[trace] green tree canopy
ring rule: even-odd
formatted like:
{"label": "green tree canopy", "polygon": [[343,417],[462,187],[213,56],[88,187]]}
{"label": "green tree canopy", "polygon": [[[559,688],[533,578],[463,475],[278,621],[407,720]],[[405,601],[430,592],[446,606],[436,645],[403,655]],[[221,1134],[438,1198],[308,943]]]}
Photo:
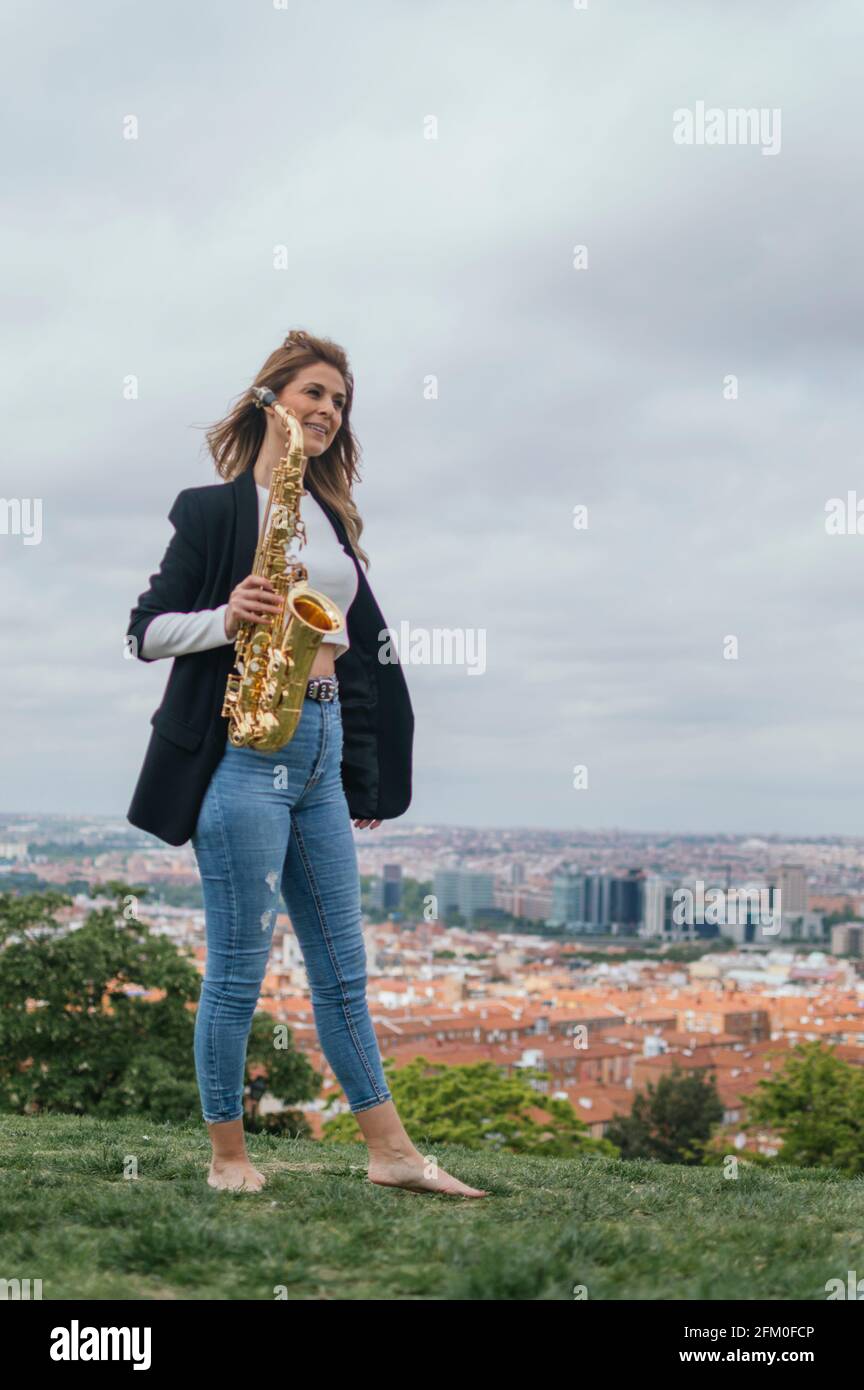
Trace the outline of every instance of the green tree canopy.
{"label": "green tree canopy", "polygon": [[[384,1060],[385,1074],[402,1121],[418,1148],[427,1149],[434,1144],[458,1144],[477,1149],[490,1147],[504,1152],[566,1157],[589,1153],[615,1157],[616,1149],[604,1139],[594,1139],[568,1100],[552,1100],[529,1085],[529,1079],[543,1079],[545,1074],[533,1069],[508,1077],[494,1062],[446,1066],[419,1056],[403,1068],[395,1069],[390,1058]],[[324,1123],[324,1139],[346,1142],[361,1137],[354,1116],[345,1113]],[[540,1121],[528,1112],[539,1107],[547,1116]]]}
{"label": "green tree canopy", "polygon": [[[320,1092],[323,1077],[313,1069],[307,1058],[295,1048],[292,1030],[265,1012],[257,1012],[253,1019],[247,1049],[246,1062],[248,1071],[254,1070],[256,1086],[266,1083],[266,1094],[290,1107],[300,1102],[314,1100]],[[286,1109],[280,1112],[269,1112],[265,1115],[247,1115],[247,1128],[311,1138],[311,1129],[302,1111]]]}
{"label": "green tree canopy", "polygon": [[[56,920],[58,908],[72,906],[69,897],[56,891],[20,896],[0,893],[0,1109],[21,1113],[64,1112],[110,1116],[145,1113],[164,1120],[201,1117],[193,1051],[195,1012],[201,981],[193,961],[165,936],[153,934],[139,918],[139,900],[145,891],[115,881],[102,887],[115,901],[90,912],[81,926],[73,928]],[[254,1022],[248,1060],[262,1060],[261,1037],[267,1035],[270,1051],[268,1070],[280,1099],[290,1102],[316,1095],[314,1072],[290,1045],[274,1049],[272,1019],[265,1015]]]}
{"label": "green tree canopy", "polygon": [[801,1166],[832,1166],[853,1177],[864,1172],[864,1073],[860,1067],[847,1063],[831,1048],[820,1042],[798,1044],[786,1059],[779,1075],[764,1079],[748,1102],[748,1125],[767,1125],[782,1135],[783,1143],[776,1162]]}
{"label": "green tree canopy", "polygon": [[646,1158],[661,1162],[691,1165],[700,1164],[713,1127],[723,1119],[723,1109],[713,1076],[704,1077],[697,1072],[684,1071],[676,1064],[669,1074],[636,1095],[631,1114],[614,1120],[607,1131],[607,1138],[619,1148],[622,1159]]}

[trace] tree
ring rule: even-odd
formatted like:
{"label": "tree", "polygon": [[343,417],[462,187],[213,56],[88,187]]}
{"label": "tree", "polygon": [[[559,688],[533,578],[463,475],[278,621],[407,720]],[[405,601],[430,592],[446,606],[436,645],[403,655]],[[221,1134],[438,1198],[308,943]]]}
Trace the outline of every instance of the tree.
{"label": "tree", "polygon": [[[193,1006],[200,982],[195,968],[165,937],[155,936],[135,917],[137,896],[126,885],[110,884],[116,903],[89,912],[83,926],[73,930],[53,920],[58,907],[71,905],[71,899],[54,891],[18,897],[0,894],[0,1107],[22,1113],[48,1111],[112,1115],[146,1112],[162,1118],[188,1118],[198,1105],[192,1053]],[[160,996],[149,1000],[144,996],[153,990]]]}
{"label": "tree", "polygon": [[762,1080],[748,1104],[748,1125],[768,1125],[783,1136],[783,1145],[774,1162],[804,1166],[831,1166],[853,1177],[864,1172],[864,1072],[837,1056],[833,1048],[817,1042],[798,1044],[787,1057],[782,1071],[776,1076]]}
{"label": "tree", "polygon": [[[54,891],[20,897],[0,893],[0,1109],[22,1113],[61,1112],[110,1116],[145,1113],[163,1121],[200,1118],[200,1102],[194,1066],[193,1041],[195,1010],[201,983],[197,968],[167,937],[156,935],[138,917],[137,899],[145,892],[114,881],[102,888],[115,902],[89,912],[82,926],[72,929],[54,919],[58,908],[72,905],[69,897]],[[277,1095],[286,1100],[307,1099],[314,1072],[290,1045],[274,1050],[273,1020],[265,1014],[253,1022],[253,1038],[268,1037],[270,1069]],[[250,1042],[250,1060],[261,1059],[259,1044]]]}
{"label": "tree", "polygon": [[[256,1071],[255,1089],[265,1088],[267,1093],[287,1107],[313,1100],[320,1092],[323,1076],[314,1070],[306,1057],[294,1047],[292,1030],[260,1011],[254,1016],[247,1049],[247,1069]],[[311,1129],[302,1112],[291,1108],[258,1116],[256,1105],[251,1116],[247,1116],[247,1128],[253,1132],[265,1131],[291,1134],[295,1137],[311,1137]]]}
{"label": "tree", "polygon": [[420,881],[406,876],[402,881],[402,890],[400,908],[407,920],[424,921],[425,898],[433,893],[433,884],[429,881]]}
{"label": "tree", "polygon": [[[399,1114],[414,1143],[423,1151],[435,1144],[457,1144],[476,1149],[491,1147],[502,1152],[563,1157],[590,1154],[614,1157],[617,1151],[604,1139],[594,1139],[567,1100],[551,1100],[528,1084],[529,1078],[542,1079],[545,1074],[532,1069],[509,1076],[491,1061],[468,1065],[445,1066],[420,1056],[396,1071],[390,1059],[384,1059],[385,1074]],[[361,1138],[355,1116],[345,1113],[324,1123],[323,1136],[328,1141],[347,1142]],[[539,1122],[528,1112],[541,1109],[547,1118]]]}
{"label": "tree", "polygon": [[723,1109],[713,1076],[705,1078],[696,1072],[685,1072],[676,1063],[670,1075],[662,1077],[656,1087],[651,1083],[635,1097],[631,1114],[614,1120],[607,1131],[607,1138],[619,1148],[622,1159],[647,1158],[662,1162],[690,1165],[701,1163],[705,1147],[711,1136],[712,1127],[723,1119]]}

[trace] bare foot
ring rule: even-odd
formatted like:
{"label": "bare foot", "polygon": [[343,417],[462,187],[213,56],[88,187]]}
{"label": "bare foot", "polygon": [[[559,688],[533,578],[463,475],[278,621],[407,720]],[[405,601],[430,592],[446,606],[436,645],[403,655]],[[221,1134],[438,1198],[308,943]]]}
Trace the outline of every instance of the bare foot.
{"label": "bare foot", "polygon": [[248,1159],[224,1160],[212,1158],[207,1182],[209,1186],[221,1190],[240,1190],[257,1192],[265,1185],[266,1179],[263,1174],[252,1166]]}
{"label": "bare foot", "polygon": [[[489,1195],[485,1190],[472,1188],[441,1169],[436,1169],[418,1153],[416,1157],[408,1155],[390,1158],[370,1157],[368,1173],[368,1180],[379,1185],[404,1188],[409,1191],[439,1193],[450,1195],[477,1198]],[[425,1171],[431,1167],[434,1177]]]}

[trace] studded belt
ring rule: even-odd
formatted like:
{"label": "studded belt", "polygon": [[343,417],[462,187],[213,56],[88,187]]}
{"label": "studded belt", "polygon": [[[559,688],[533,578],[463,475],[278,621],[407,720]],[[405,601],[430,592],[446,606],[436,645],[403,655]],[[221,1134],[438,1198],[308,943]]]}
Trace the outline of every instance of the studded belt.
{"label": "studded belt", "polygon": [[320,700],[331,701],[338,695],[338,681],[336,677],[324,676],[317,676],[308,679],[306,690],[306,698]]}

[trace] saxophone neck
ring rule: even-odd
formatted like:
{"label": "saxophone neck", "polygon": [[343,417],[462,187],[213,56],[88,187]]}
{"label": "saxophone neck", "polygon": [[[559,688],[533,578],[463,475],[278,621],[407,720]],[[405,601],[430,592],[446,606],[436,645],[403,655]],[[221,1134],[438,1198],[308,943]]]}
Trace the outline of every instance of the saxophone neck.
{"label": "saxophone neck", "polygon": [[305,463],[305,457],[303,453],[303,435],[302,428],[296,417],[278,402],[274,402],[272,406],[274,412],[282,423],[288,435],[288,456],[294,459],[302,459]]}

